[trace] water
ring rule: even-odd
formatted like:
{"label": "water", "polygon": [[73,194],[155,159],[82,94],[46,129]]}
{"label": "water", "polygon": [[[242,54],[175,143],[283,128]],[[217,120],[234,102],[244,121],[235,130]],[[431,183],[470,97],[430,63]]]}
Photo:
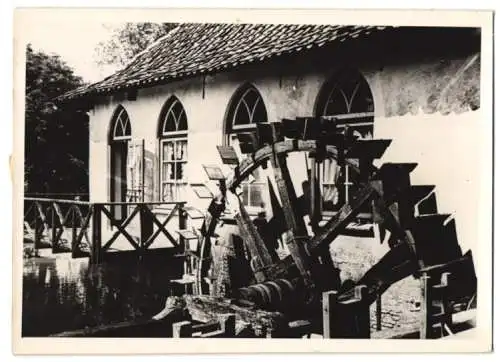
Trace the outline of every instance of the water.
{"label": "water", "polygon": [[181,277],[181,264],[178,260],[160,261],[117,260],[98,266],[89,266],[88,259],[72,259],[67,255],[61,255],[28,259],[24,260],[23,276],[22,334],[26,337],[47,336],[51,334],[130,320],[140,317],[151,316],[162,310],[168,295],[183,293],[172,287],[170,280]]}

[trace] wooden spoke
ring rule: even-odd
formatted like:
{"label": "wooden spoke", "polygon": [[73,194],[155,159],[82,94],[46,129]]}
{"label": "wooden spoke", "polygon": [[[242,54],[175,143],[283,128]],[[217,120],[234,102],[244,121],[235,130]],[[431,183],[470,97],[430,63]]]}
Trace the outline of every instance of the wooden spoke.
{"label": "wooden spoke", "polygon": [[355,196],[351,204],[345,204],[333,218],[329,220],[327,224],[314,237],[311,241],[308,246],[310,252],[313,253],[322,246],[327,245],[335,239],[343,230],[356,216],[361,208],[374,196],[375,191],[371,184],[365,184]]}
{"label": "wooden spoke", "polygon": [[198,258],[198,265],[196,273],[196,289],[199,294],[204,294],[207,292],[205,287],[204,279],[210,267],[210,261],[211,241],[210,239],[214,232],[220,216],[225,208],[225,200],[222,193],[211,201],[208,211],[206,212],[205,219],[202,226],[198,244],[197,256]]}
{"label": "wooden spoke", "polygon": [[258,272],[273,263],[271,256],[268,251],[263,240],[243,205],[239,196],[235,195],[233,203],[237,203],[237,211],[235,218],[244,240],[251,254],[252,260],[257,269],[253,272]]}
{"label": "wooden spoke", "polygon": [[310,268],[311,261],[304,248],[304,244],[307,243],[309,238],[304,220],[300,213],[295,212],[299,207],[297,203],[297,198],[288,167],[287,166],[285,155],[275,155],[271,160],[272,167],[283,209],[285,222],[287,226],[288,230],[286,237],[286,241],[288,249],[307,285],[313,288],[314,284]]}

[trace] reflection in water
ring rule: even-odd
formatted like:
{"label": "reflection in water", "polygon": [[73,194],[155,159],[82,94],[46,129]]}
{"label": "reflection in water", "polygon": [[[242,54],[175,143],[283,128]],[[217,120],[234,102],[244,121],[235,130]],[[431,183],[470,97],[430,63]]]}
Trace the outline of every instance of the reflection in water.
{"label": "reflection in water", "polygon": [[55,258],[36,258],[25,260],[23,271],[23,299],[22,328],[23,336],[44,336],[65,331],[119,322],[156,314],[164,305],[166,297],[180,291],[173,290],[169,282],[172,278],[179,278],[180,265],[174,261],[153,263],[142,263],[138,261],[116,262],[95,266],[88,266],[88,259],[72,259],[67,256],[59,255]]}

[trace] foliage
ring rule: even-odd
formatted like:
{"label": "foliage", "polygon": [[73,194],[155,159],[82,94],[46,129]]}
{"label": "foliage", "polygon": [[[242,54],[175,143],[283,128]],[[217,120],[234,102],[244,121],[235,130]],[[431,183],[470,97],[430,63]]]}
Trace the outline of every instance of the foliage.
{"label": "foliage", "polygon": [[82,85],[82,79],[74,74],[72,69],[61,60],[59,56],[33,51],[32,47],[28,44],[26,56],[25,157],[25,193],[86,193],[88,189],[88,117],[85,112],[62,108],[58,108],[52,101],[56,96]]}
{"label": "foliage", "polygon": [[145,22],[143,23],[125,23],[121,26],[113,30],[110,39],[99,43],[95,50],[95,58],[98,65],[113,65],[124,66],[135,56],[145,49],[157,39],[165,35],[177,25],[174,23],[153,23]]}

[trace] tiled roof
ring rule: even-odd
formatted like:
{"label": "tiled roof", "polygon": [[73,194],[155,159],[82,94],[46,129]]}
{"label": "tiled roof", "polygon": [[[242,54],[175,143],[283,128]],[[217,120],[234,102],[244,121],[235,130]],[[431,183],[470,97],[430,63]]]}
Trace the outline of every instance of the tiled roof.
{"label": "tiled roof", "polygon": [[342,42],[364,36],[388,27],[370,26],[299,25],[282,24],[238,24],[186,23],[180,25],[139,54],[123,69],[99,82],[67,92],[59,98],[60,100],[78,98],[85,95],[112,93],[119,90],[144,87],[180,79],[191,76],[216,72],[237,67],[244,64],[263,61],[270,58],[320,47],[330,43]]}

